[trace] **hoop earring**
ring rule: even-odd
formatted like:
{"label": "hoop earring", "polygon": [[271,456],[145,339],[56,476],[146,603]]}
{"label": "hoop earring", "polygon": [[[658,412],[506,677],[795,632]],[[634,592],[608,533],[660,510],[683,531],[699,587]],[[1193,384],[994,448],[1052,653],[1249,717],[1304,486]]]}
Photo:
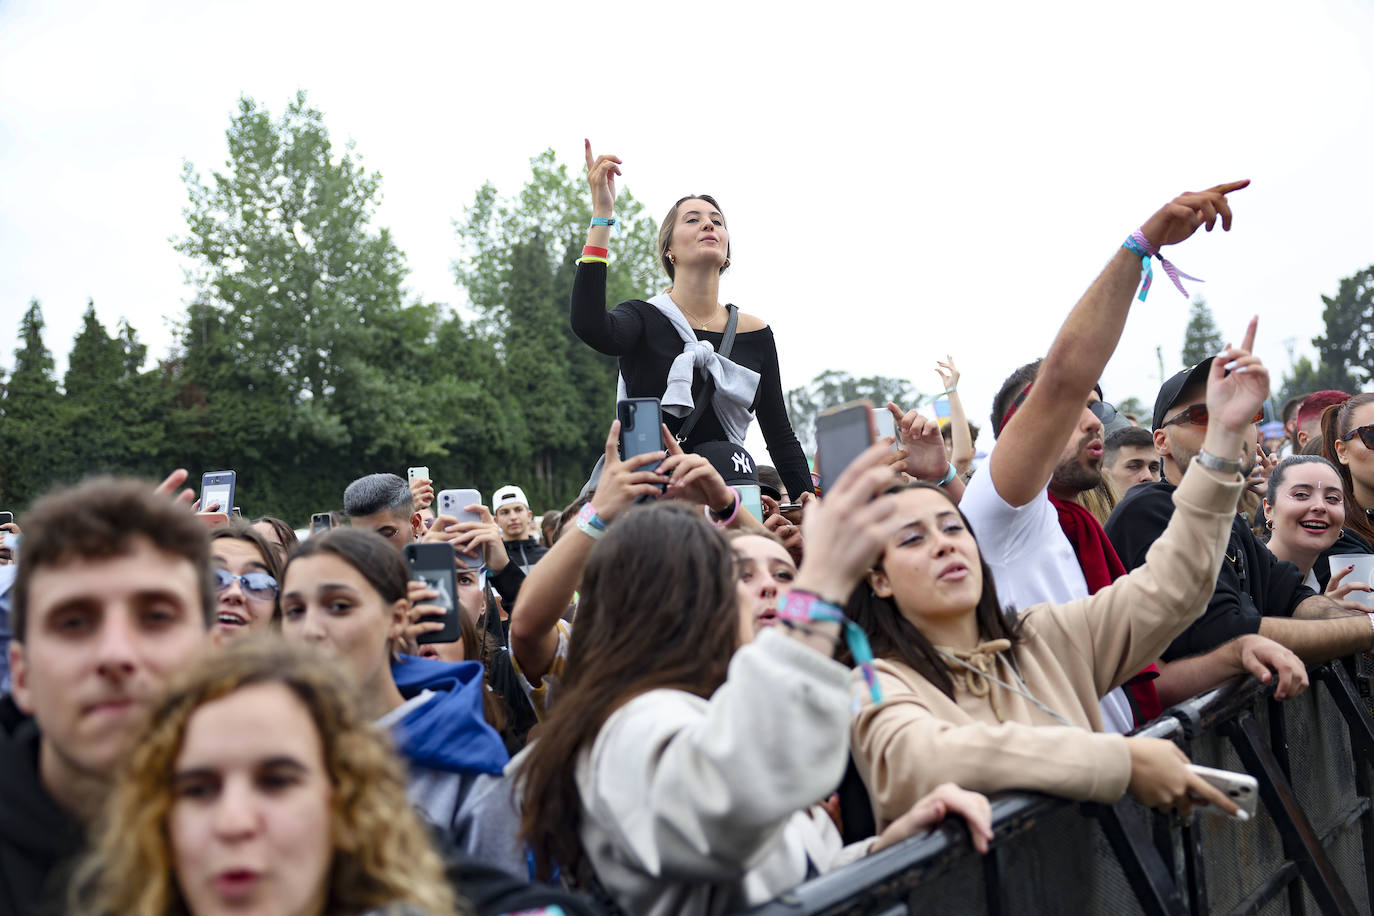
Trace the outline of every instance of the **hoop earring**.
{"label": "hoop earring", "polygon": [[728,256],[722,265],[721,270],[725,270],[729,268],[731,264],[731,260]]}
{"label": "hoop earring", "polygon": [[667,256],[670,263],[671,264],[675,265],[676,261],[675,262],[675,257],[672,253],[667,253]]}

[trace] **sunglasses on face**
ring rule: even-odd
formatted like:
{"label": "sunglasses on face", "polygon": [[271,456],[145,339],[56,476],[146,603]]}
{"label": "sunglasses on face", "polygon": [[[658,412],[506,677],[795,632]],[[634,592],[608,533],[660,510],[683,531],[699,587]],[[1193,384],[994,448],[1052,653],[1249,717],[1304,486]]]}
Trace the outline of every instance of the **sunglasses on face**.
{"label": "sunglasses on face", "polygon": [[1353,429],[1345,435],[1340,437],[1340,441],[1349,441],[1358,436],[1366,448],[1374,449],[1374,425],[1366,425]]}
{"label": "sunglasses on face", "polygon": [[271,575],[265,572],[250,572],[240,576],[236,576],[221,568],[214,570],[215,588],[217,592],[225,592],[236,581],[240,582],[243,591],[249,596],[264,600],[270,600],[276,597],[278,590],[278,583]]}
{"label": "sunglasses on face", "polygon": [[[1185,423],[1204,427],[1208,425],[1209,416],[1206,404],[1195,404],[1181,411],[1173,417],[1165,420],[1163,425],[1167,426]],[[1260,424],[1263,419],[1263,409],[1262,407],[1250,421],[1253,424]]]}

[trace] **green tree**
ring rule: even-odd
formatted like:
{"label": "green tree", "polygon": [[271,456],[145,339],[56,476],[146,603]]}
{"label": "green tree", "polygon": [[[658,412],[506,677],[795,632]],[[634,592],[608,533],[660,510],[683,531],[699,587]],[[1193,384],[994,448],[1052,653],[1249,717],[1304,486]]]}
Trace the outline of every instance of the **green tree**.
{"label": "green tree", "polygon": [[58,435],[61,399],[54,373],[54,361],[43,340],[44,321],[40,302],[34,299],[20,321],[19,345],[15,352],[15,368],[5,386],[4,399],[0,403],[0,466],[0,498],[7,509],[21,508],[48,489],[67,463],[68,450]]}
{"label": "green tree", "polygon": [[1321,377],[1329,383],[1322,386],[1354,393],[1366,388],[1374,377],[1374,265],[1340,281],[1337,296],[1322,296],[1325,333],[1311,340],[1317,351]]}
{"label": "green tree", "polygon": [[786,392],[787,410],[799,441],[807,454],[813,454],[815,447],[815,420],[821,411],[853,400],[868,399],[877,407],[883,406],[890,400],[907,409],[917,406],[920,397],[916,388],[908,381],[880,376],[857,378],[842,370],[825,370],[805,386]]}
{"label": "green tree", "polygon": [[1182,364],[1186,367],[1191,367],[1220,352],[1224,342],[1210,309],[1203,297],[1196,297],[1190,304],[1189,319],[1185,330],[1182,354]]}
{"label": "green tree", "polygon": [[295,519],[338,505],[343,488],[354,477],[445,454],[452,437],[458,385],[428,359],[443,319],[437,306],[404,302],[405,261],[387,229],[372,225],[380,194],[380,175],[365,169],[351,143],[336,152],[322,117],[301,91],[278,119],[250,98],[243,98],[227,132],[229,159],[207,184],[188,162],[182,174],[188,191],[187,234],[176,247],[196,263],[189,276],[199,291],[182,328],[181,346],[173,365],[178,413],[173,425],[192,468],[231,467],[239,472],[245,512],[273,511]]}
{"label": "green tree", "polygon": [[[615,362],[594,352],[571,333],[568,312],[576,260],[584,243],[591,214],[586,185],[548,150],[531,159],[531,176],[515,199],[502,198],[490,182],[481,188],[456,229],[464,248],[454,271],[478,317],[478,328],[498,352],[496,397],[514,430],[508,440],[515,446],[502,483],[519,482],[534,501],[561,506],[577,493],[602,449],[606,429],[614,418]],[[656,225],[628,191],[622,190],[615,205],[624,233],[613,237],[614,253],[608,277],[608,304],[649,295],[657,267],[655,255]]]}

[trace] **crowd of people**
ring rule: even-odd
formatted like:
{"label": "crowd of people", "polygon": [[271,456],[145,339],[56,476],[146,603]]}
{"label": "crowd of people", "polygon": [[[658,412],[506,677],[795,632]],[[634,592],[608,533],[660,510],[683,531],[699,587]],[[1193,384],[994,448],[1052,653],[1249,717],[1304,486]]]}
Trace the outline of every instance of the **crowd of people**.
{"label": "crowd of people", "polygon": [[[1284,407],[1282,436],[1260,439],[1270,375],[1254,351],[1256,319],[1217,355],[1164,381],[1147,427],[1118,414],[1097,385],[1133,305],[1148,293],[1155,260],[1179,284],[1160,249],[1233,220],[1229,198],[1245,181],[1181,195],[1150,216],[1110,257],[1041,358],[1011,370],[990,406],[995,448],[978,467],[953,359],[939,365],[952,413],[947,424],[889,403],[894,430],[817,484],[784,409],[774,333],[763,320],[719,301],[719,277],[730,265],[730,234],[719,204],[706,194],[682,197],[665,217],[658,243],[668,291],[606,309],[618,160],[586,149],[594,216],[571,294],[571,326],[587,344],[620,360],[620,397],[659,400],[661,447],[624,455],[618,418],[578,500],[538,518],[518,482],[468,506],[436,504],[435,482],[422,475],[365,474],[341,493],[340,524],[299,536],[287,522],[198,513],[183,470],[153,483],[102,476],[49,493],[7,525],[0,581],[4,698],[0,706],[0,913],[167,914],[728,913],[953,820],[981,853],[995,840],[988,795],[1018,789],[1108,803],[1125,795],[1186,817],[1205,805],[1236,814],[1234,802],[1194,772],[1175,743],[1129,734],[1173,703],[1250,674],[1287,700],[1307,689],[1307,665],[1374,648],[1374,618],[1348,556],[1374,554],[1374,393],[1317,392]],[[456,595],[411,576],[411,544],[447,545]],[[776,468],[756,464],[743,439],[757,417]],[[758,509],[743,507],[742,487],[758,487]]]}

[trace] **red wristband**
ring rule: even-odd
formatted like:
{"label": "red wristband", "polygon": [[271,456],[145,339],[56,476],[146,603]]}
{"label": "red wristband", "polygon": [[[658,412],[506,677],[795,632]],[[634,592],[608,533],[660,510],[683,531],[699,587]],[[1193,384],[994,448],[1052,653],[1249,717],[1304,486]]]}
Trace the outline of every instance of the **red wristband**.
{"label": "red wristband", "polygon": [[583,251],[583,256],[591,256],[595,257],[608,258],[609,252],[607,248],[600,247],[589,245],[585,245]]}

